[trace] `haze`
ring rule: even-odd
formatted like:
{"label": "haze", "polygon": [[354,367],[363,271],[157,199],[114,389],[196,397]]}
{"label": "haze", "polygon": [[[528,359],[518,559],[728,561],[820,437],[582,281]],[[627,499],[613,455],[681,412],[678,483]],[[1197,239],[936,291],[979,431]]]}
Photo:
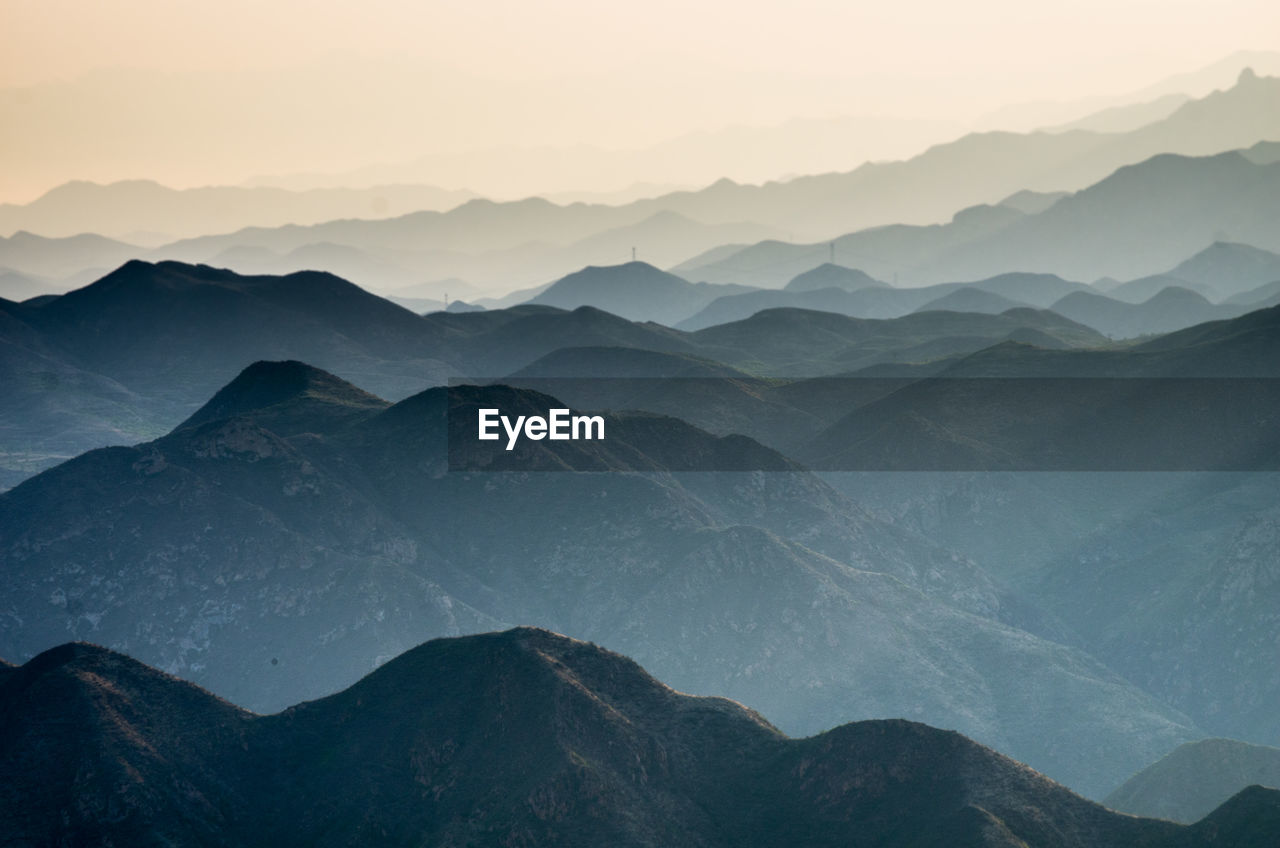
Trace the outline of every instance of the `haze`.
{"label": "haze", "polygon": [[[746,181],[906,155],[980,125],[1023,129],[1032,116],[1077,116],[1115,92],[1143,90],[1172,75],[1210,65],[1238,51],[1275,49],[1280,7],[1264,0],[1042,4],[994,0],[960,6],[935,0],[888,4],[805,1],[786,5],[657,0],[642,6],[563,0],[545,3],[339,2],[78,2],[10,2],[0,8],[0,127],[0,201],[24,202],[69,179],[153,178],[175,187],[257,181],[299,185],[423,181],[500,196],[553,191],[612,191],[644,179],[696,184],[725,175]],[[640,150],[691,134],[837,118],[876,119],[847,127],[849,152],[801,149],[797,139],[824,135],[822,125],[796,124],[772,136],[770,155],[713,165],[672,155],[671,167],[622,173],[608,163],[587,171],[578,161],[595,150]],[[1010,111],[1007,106],[1049,99],[1058,107]],[[541,146],[558,152],[533,159],[513,151]],[[1184,89],[1214,82],[1203,77]]]}

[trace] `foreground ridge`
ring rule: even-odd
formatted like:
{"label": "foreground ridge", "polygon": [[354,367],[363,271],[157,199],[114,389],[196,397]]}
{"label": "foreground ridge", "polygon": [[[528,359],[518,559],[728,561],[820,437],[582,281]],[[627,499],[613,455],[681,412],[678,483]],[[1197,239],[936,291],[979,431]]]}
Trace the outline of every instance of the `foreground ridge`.
{"label": "foreground ridge", "polygon": [[0,665],[0,821],[14,844],[421,845],[760,845],[1189,846],[1274,844],[1280,793],[1252,787],[1193,827],[1117,814],[956,733],[902,720],[856,722],[808,739],[789,739],[753,711],[727,699],[687,696],[665,686],[624,656],[544,630],[519,627],[511,631],[429,641],[382,666],[346,691],[266,716],[248,713],[196,687],[107,649],[76,642],[46,651],[22,666]]}

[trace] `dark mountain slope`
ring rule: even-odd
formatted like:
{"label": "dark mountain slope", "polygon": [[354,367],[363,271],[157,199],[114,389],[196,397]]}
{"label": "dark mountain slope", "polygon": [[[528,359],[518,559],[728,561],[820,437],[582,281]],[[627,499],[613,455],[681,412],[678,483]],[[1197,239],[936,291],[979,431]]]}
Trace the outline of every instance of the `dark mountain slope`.
{"label": "dark mountain slope", "polygon": [[222,419],[252,416],[259,422],[268,421],[273,431],[283,436],[296,435],[299,426],[322,426],[326,431],[332,429],[335,422],[385,408],[388,403],[343,381],[324,371],[297,361],[257,362],[247,368],[194,414],[180,425],[178,429],[197,426]]}
{"label": "dark mountain slope", "polygon": [[[1278,803],[1274,793],[1246,793],[1214,813],[1210,830],[1117,815],[956,734],[904,721],[862,722],[806,740],[788,740],[757,715],[727,700],[686,696],[663,686],[626,658],[545,631],[523,628],[503,633],[429,642],[391,661],[346,691],[272,716],[250,717],[190,686],[95,647],[65,646],[33,660],[0,684],[0,709],[21,732],[4,737],[14,756],[0,761],[9,792],[0,796],[0,818],[21,823],[21,836],[37,842],[70,837],[91,843],[260,845],[592,845],[1007,846],[1031,844],[1045,848],[1129,848],[1213,845],[1214,834],[1252,832],[1237,848],[1266,845]],[[35,753],[51,742],[79,741],[54,763],[100,759],[142,765],[127,776],[110,769],[85,788]],[[68,815],[28,816],[30,810],[55,810],[71,791],[78,800],[92,797],[114,790],[107,805],[77,804]]]}
{"label": "dark mountain slope", "polygon": [[418,316],[332,275],[307,271],[283,277],[246,277],[214,268],[173,263],[150,264],[134,260],[90,285],[24,313],[22,317],[79,360],[133,388],[157,395],[177,387],[189,394],[208,395],[250,362],[262,359],[301,359],[358,378],[382,392],[401,397],[407,386],[421,387],[423,378],[411,376],[411,366],[427,374],[441,371]]}
{"label": "dark mountain slope", "polygon": [[77,643],[50,649],[0,678],[0,828],[12,844],[112,845],[220,845],[235,831],[254,800],[244,758],[253,716],[187,683],[97,646]]}

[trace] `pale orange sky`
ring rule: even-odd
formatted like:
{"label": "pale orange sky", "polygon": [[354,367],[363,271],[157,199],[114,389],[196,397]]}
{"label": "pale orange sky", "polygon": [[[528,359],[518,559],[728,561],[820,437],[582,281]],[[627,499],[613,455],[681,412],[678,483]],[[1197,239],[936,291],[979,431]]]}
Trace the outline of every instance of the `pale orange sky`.
{"label": "pale orange sky", "polygon": [[63,180],[153,177],[175,185],[241,181],[255,174],[346,170],[428,154],[514,145],[644,147],[685,133],[737,124],[770,125],[795,117],[886,115],[972,121],[1006,104],[1129,93],[1242,50],[1280,50],[1280,4],[1272,0],[1077,0],[1073,2],[910,0],[876,3],[799,0],[788,3],[569,0],[461,2],[250,0],[3,0],[0,17],[0,200],[26,200]]}

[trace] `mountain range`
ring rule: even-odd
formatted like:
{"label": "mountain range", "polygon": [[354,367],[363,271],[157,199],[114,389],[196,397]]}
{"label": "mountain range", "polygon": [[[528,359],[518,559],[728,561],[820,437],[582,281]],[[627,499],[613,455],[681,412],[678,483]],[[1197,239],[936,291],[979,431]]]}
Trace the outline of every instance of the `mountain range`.
{"label": "mountain range", "polygon": [[255,715],[127,657],[85,643],[58,646],[18,667],[0,665],[0,710],[6,717],[0,815],[19,841],[248,845],[589,845],[1008,846],[1032,844],[1046,848],[1263,846],[1259,822],[1280,818],[1280,794],[1254,786],[1222,806],[1201,824],[1189,827],[1114,813],[953,732],[901,720],[852,723],[808,739],[789,739],[757,714],[727,699],[691,697],[666,687],[625,657],[542,630],[525,629],[429,642],[398,656],[342,692],[268,716]]}
{"label": "mountain range", "polygon": [[[963,209],[947,225],[899,225],[872,228],[840,236],[832,241],[838,261],[851,263],[875,277],[915,285],[978,279],[1012,271],[1050,273],[1072,280],[1129,279],[1161,273],[1216,242],[1241,242],[1273,253],[1280,249],[1273,227],[1278,163],[1257,154],[1269,146],[1257,145],[1251,149],[1201,157],[1162,154],[1125,167],[1031,215],[1001,204]],[[826,259],[830,245],[766,241],[734,251],[723,251],[688,260],[670,270],[688,279],[711,282],[737,282],[775,289]]]}
{"label": "mountain range", "polygon": [[[711,444],[767,454],[749,438],[720,443],[683,422],[649,416],[607,443],[611,454],[643,460],[647,474],[448,473],[445,389],[433,389],[391,406],[297,362],[253,365],[174,432],[150,443],[92,451],[0,494],[0,561],[10,578],[6,613],[0,617],[0,655],[22,660],[70,635],[104,642],[261,711],[331,692],[427,637],[474,632],[520,621],[574,632],[635,656],[682,690],[731,696],[762,710],[791,733],[814,733],[855,718],[901,716],[962,730],[1090,794],[1100,794],[1176,745],[1202,735],[1190,720],[1135,688],[1089,656],[1025,629],[1052,630],[1023,599],[1003,593],[978,566],[862,508],[805,472],[669,474]],[[482,390],[502,409],[552,402],[494,387]]]}
{"label": "mountain range", "polygon": [[[240,275],[206,266],[133,261],[88,286],[62,296],[19,303],[0,301],[1,372],[13,402],[0,411],[0,428],[8,481],[89,448],[153,437],[175,426],[249,363],[262,359],[307,360],[394,400],[457,376],[493,377],[510,374],[564,347],[623,347],[703,357],[761,375],[832,373],[868,364],[972,351],[999,340],[1031,334],[1045,344],[1089,345],[1106,341],[1100,334],[1048,313],[901,319],[900,323],[862,322],[840,316],[782,311],[757,315],[738,325],[687,334],[653,323],[635,323],[591,307],[566,310],[534,305],[472,313],[440,312],[422,317],[328,273],[306,272],[281,277]],[[579,288],[564,303],[589,295],[622,309],[638,302],[631,285],[656,281],[669,287],[669,299],[690,309],[716,289],[688,284],[642,263],[584,271],[564,283]],[[764,335],[772,340],[767,351],[756,346]]]}
{"label": "mountain range", "polygon": [[[226,264],[245,273],[282,273],[301,269],[289,255],[315,244],[354,250],[342,267],[323,267],[371,288],[388,289],[455,276],[480,289],[513,289],[541,284],[582,266],[618,263],[636,246],[642,258],[695,281],[777,287],[828,258],[826,241],[836,238],[838,262],[855,265],[876,277],[920,284],[981,277],[1012,271],[1048,272],[1075,279],[1142,276],[1178,261],[1215,240],[1230,239],[1266,248],[1278,247],[1258,222],[1271,219],[1265,154],[1244,161],[1264,170],[1239,178],[1179,172],[1193,166],[1146,164],[1138,186],[1116,178],[1147,160],[1210,156],[1280,137],[1273,123],[1280,80],[1244,73],[1235,87],[1186,103],[1168,117],[1127,133],[986,133],[969,135],[901,162],[865,164],[853,171],[804,177],[756,186],[723,180],[698,191],[682,191],[620,205],[556,204],[537,198],[501,203],[476,199],[445,212],[421,211],[382,220],[335,220],[306,226],[254,227],[175,241],[155,249],[104,244],[90,254],[44,262],[25,246],[0,245],[0,268],[59,280],[94,269],[105,270],[131,258]],[[1098,213],[1078,194],[1043,209],[1020,202],[1026,191],[1078,191],[1095,184],[1134,223],[1152,215],[1150,232],[1162,232],[1160,243],[1147,243],[1149,232],[1088,232]],[[704,269],[694,277],[684,272],[710,263],[688,258],[723,246],[785,238],[824,242],[790,246],[795,259],[788,268],[777,258],[764,262],[764,275],[750,271],[762,263],[735,259],[736,274],[725,279],[726,267]],[[1209,208],[1173,227],[1170,215],[1192,203],[1205,179],[1224,178]],[[1074,255],[1055,246],[1074,238],[1095,241]],[[1141,253],[1128,257],[1111,244],[1143,244]],[[1127,214],[1127,204],[1148,204],[1137,217]]]}

